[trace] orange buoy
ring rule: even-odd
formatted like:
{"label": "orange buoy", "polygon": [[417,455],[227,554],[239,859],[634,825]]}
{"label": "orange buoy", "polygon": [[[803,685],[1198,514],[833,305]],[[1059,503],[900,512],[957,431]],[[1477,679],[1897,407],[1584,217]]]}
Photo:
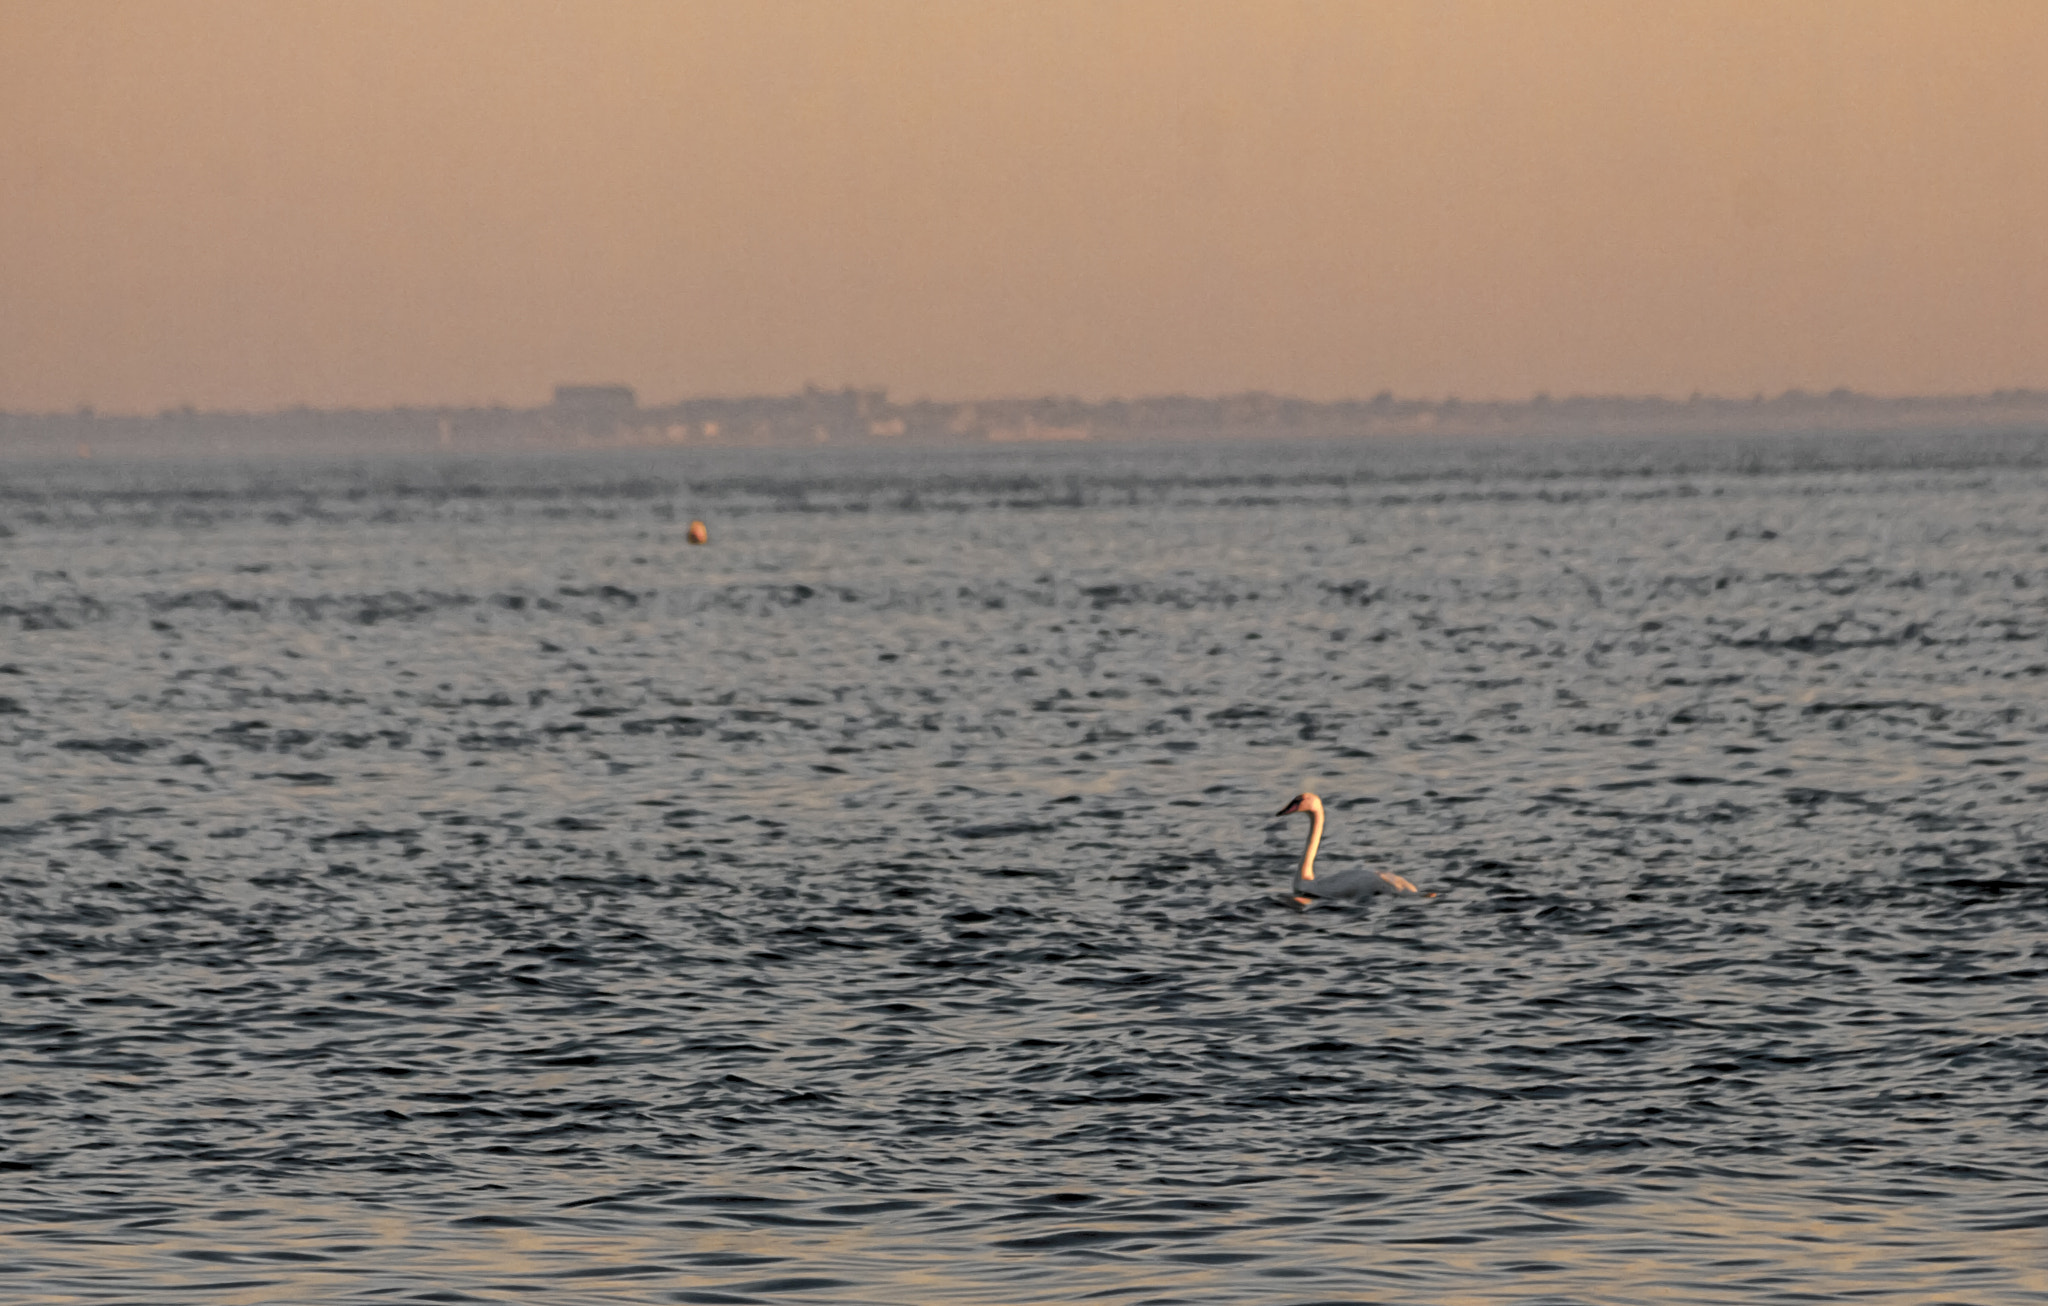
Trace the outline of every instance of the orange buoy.
{"label": "orange buoy", "polygon": [[708,543],[708,532],[702,520],[692,520],[688,526],[686,538],[691,545],[702,545]]}

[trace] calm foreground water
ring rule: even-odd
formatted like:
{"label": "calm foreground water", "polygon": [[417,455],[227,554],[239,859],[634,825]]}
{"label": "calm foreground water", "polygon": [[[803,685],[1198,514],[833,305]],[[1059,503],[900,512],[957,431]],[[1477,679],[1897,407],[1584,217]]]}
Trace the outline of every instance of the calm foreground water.
{"label": "calm foreground water", "polygon": [[[716,452],[556,461],[0,466],[0,1292],[16,1302],[2043,1302],[2048,1273],[2048,439],[1277,446],[821,454]],[[1270,815],[1305,788],[1331,807],[1325,862],[1397,869],[1437,898],[1296,911],[1283,896],[1306,824]]]}

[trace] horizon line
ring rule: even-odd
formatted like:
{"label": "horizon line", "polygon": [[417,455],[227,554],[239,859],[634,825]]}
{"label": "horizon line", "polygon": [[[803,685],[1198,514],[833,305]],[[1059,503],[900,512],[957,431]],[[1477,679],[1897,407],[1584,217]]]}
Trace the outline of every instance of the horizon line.
{"label": "horizon line", "polygon": [[[2018,386],[1976,391],[1883,393],[1838,386],[1824,391],[1793,386],[1776,392],[1758,390],[1745,395],[1693,391],[1682,398],[1655,392],[1576,392],[1560,395],[1541,389],[1522,398],[1402,395],[1388,388],[1369,395],[1314,399],[1281,391],[1254,389],[1207,393],[1161,391],[1089,399],[1054,391],[953,397],[893,398],[887,385],[804,386],[792,390],[692,394],[651,403],[641,400],[635,387],[618,382],[562,384],[556,390],[614,390],[631,395],[631,411],[654,412],[695,403],[785,400],[814,396],[870,395],[895,408],[1058,403],[1091,408],[1171,401],[1215,404],[1251,400],[1320,408],[1401,406],[1414,408],[1475,407],[1514,408],[1623,403],[1679,407],[1728,404],[1751,405],[1784,402],[1870,402],[1892,404],[2048,400],[2048,387]],[[263,407],[202,407],[186,402],[154,409],[104,409],[87,402],[68,409],[0,409],[0,418],[73,419],[136,419],[392,413],[543,412],[565,407],[560,397],[532,404],[503,401],[317,405],[302,401]]]}

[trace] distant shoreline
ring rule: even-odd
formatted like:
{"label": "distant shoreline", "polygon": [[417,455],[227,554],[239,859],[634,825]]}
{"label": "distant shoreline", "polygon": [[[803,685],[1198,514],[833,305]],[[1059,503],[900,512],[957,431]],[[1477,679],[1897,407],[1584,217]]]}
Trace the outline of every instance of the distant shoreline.
{"label": "distant shoreline", "polygon": [[0,457],[65,457],[350,452],[474,453],[625,448],[874,446],[879,447],[1280,438],[1767,435],[1809,432],[2048,431],[2048,390],[2010,390],[1967,396],[1877,397],[1844,390],[1821,393],[1791,391],[1769,398],[1585,396],[1508,401],[1402,399],[1386,393],[1369,400],[1314,401],[1262,393],[1214,397],[1170,396],[1094,401],[1058,397],[897,402],[880,389],[808,389],[787,395],[695,398],[645,407],[623,386],[577,386],[558,389],[556,402],[535,407],[415,407],[224,412],[179,408],[148,415],[0,412]]}

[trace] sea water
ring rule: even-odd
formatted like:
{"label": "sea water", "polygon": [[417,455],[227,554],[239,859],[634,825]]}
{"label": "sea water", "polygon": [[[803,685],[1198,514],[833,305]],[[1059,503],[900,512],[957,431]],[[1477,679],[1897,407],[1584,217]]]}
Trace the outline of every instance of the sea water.
{"label": "sea water", "polygon": [[[552,459],[0,464],[0,1296],[38,1302],[1973,1302],[2048,1300],[2048,440],[1958,441],[1916,440],[1389,442],[798,452],[724,450]],[[1307,789],[1331,811],[1320,866],[1395,870],[1436,896],[1301,909],[1285,894],[1307,823],[1272,813]]]}

